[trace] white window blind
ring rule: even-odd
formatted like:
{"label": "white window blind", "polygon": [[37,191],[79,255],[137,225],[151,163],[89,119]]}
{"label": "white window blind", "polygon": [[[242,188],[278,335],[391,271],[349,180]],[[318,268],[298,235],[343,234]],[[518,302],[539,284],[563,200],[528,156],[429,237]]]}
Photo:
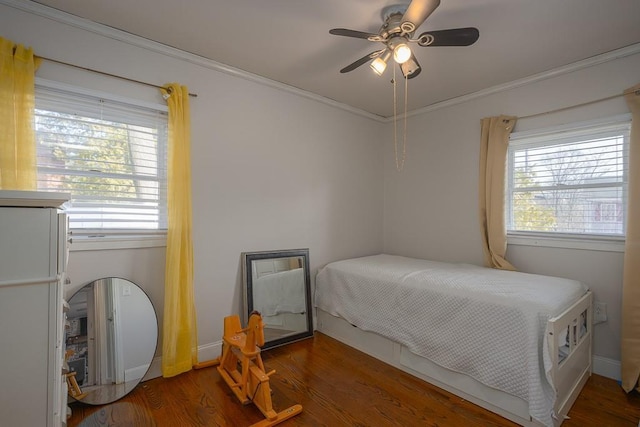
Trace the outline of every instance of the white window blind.
{"label": "white window blind", "polygon": [[166,113],[156,109],[105,99],[100,97],[47,88],[37,87],[36,96],[35,126],[37,143],[38,189],[44,191],[62,191],[71,193],[72,198],[68,213],[71,228],[92,230],[119,229],[166,229],[166,172],[167,120]]}
{"label": "white window blind", "polygon": [[508,151],[508,185],[506,209],[507,227],[508,232],[534,232],[573,235],[612,236],[625,236],[625,226],[627,183],[627,160],[630,120],[625,116],[597,123],[586,124],[535,133],[513,134]]}

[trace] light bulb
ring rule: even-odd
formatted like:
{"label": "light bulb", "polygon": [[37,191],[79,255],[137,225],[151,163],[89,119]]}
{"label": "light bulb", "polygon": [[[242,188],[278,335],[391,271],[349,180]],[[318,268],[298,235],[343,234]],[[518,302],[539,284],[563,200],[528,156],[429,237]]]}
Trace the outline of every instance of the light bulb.
{"label": "light bulb", "polygon": [[411,50],[408,45],[404,43],[401,43],[394,47],[394,59],[397,63],[401,64],[405,62],[410,58],[412,54]]}
{"label": "light bulb", "polygon": [[378,75],[381,76],[384,72],[386,68],[387,64],[386,63],[382,58],[378,57],[370,64],[371,69]]}
{"label": "light bulb", "polygon": [[373,71],[379,76],[383,74],[386,68],[388,59],[390,58],[390,51],[387,49],[384,53],[376,58],[371,62],[370,66]]}

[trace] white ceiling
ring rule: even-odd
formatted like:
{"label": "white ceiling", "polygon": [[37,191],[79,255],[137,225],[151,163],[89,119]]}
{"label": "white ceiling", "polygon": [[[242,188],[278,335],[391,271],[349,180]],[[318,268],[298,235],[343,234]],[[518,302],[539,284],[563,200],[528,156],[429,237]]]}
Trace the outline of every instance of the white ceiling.
{"label": "white ceiling", "polygon": [[[344,28],[377,33],[382,23],[380,13],[385,6],[404,2],[396,0],[182,0],[37,0],[42,4],[149,39],[334,100],[386,118],[393,114],[393,92],[390,66],[382,77],[378,77],[365,65],[349,73],[340,74],[338,70],[378,48],[381,44],[359,39],[329,35],[330,28]],[[414,51],[423,69],[420,75],[409,81],[409,110],[415,110],[443,101],[570,64],[574,62],[640,42],[640,0],[442,0],[441,4],[416,32],[474,26],[480,30],[480,40],[470,47],[415,47]]]}

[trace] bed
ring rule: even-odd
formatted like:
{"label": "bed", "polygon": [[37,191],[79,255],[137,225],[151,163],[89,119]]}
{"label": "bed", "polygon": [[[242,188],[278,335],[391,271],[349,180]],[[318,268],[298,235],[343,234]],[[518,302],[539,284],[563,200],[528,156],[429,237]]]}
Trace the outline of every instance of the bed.
{"label": "bed", "polygon": [[585,285],[574,280],[478,267],[473,265],[444,263],[382,254],[334,262],[319,270],[316,279],[315,304],[317,311],[317,329],[326,334],[522,425],[531,426],[556,426],[561,424],[591,372],[591,293]]}

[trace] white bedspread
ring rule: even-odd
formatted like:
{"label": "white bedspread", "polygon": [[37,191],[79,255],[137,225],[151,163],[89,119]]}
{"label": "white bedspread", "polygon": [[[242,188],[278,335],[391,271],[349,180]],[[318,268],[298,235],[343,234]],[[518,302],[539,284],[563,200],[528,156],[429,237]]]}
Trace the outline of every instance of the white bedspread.
{"label": "white bedspread", "polygon": [[305,304],[305,283],[304,270],[300,268],[266,275],[254,280],[252,286],[254,302],[254,309],[258,311],[264,316],[273,316],[283,313],[305,313],[306,309]]}
{"label": "white bedspread", "polygon": [[555,392],[547,377],[550,361],[544,338],[547,320],[561,313],[587,291],[587,286],[573,280],[485,268],[462,264],[451,264],[387,255],[378,255],[332,263],[321,269],[316,278],[315,304],[318,308],[344,319],[363,330],[375,332],[404,345],[413,352],[449,369],[466,374],[489,386],[519,397],[528,402],[531,416],[546,425],[552,425],[552,415]]}

